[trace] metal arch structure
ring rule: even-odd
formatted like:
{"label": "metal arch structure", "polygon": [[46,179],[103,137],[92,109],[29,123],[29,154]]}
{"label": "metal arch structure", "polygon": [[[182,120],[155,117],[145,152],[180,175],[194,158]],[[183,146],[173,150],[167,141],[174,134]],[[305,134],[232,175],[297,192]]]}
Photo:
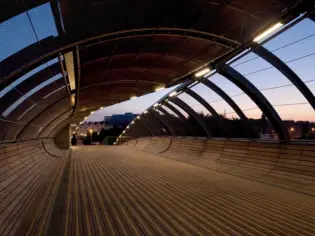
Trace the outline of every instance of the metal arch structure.
{"label": "metal arch structure", "polygon": [[253,52],[268,62],[274,67],[280,71],[286,78],[292,82],[295,86],[302,94],[306,99],[315,111],[315,98],[311,91],[310,90],[299,77],[294,71],[281,60],[271,52],[262,46],[256,44],[255,43]]}
{"label": "metal arch structure", "polygon": [[[163,113],[166,117],[166,119],[169,118],[173,117],[172,116],[170,113],[160,106],[159,106],[155,109],[158,110]],[[184,129],[181,129],[180,131],[181,135],[184,135],[185,133]],[[176,135],[180,134],[178,132],[178,130],[175,131]],[[183,121],[178,117],[180,122],[184,122]]]}
{"label": "metal arch structure", "polygon": [[236,85],[238,87],[253,100],[262,111],[273,126],[280,139],[286,141],[290,140],[290,136],[281,119],[277,112],[261,92],[248,80],[242,75],[230,66],[226,65],[225,64],[224,68],[219,71],[219,73]]}
{"label": "metal arch structure", "polygon": [[7,84],[11,83],[14,79],[22,76],[31,70],[48,61],[59,56],[61,54],[65,53],[89,46],[101,43],[107,42],[114,41],[118,39],[125,39],[143,36],[161,35],[189,37],[208,41],[225,47],[231,49],[233,49],[241,45],[240,43],[224,37],[206,32],[188,29],[172,28],[145,28],[141,29],[138,29],[121,31],[105,34],[100,35],[96,37],[93,37],[76,42],[59,48],[42,56],[42,57],[35,60],[14,71],[0,81],[0,89],[4,83]]}
{"label": "metal arch structure", "polygon": [[167,120],[162,118],[155,110],[152,109],[148,112],[150,113],[163,124],[164,127],[168,130],[169,134],[173,135],[171,136],[175,136],[177,135],[173,128],[172,127],[168,122]]}
{"label": "metal arch structure", "polygon": [[188,88],[185,90],[185,94],[186,93],[195,99],[203,106],[208,110],[220,128],[220,129],[225,136],[226,138],[227,136],[227,132],[222,121],[222,119],[213,107],[208,103],[200,96],[192,90]]}
{"label": "metal arch structure", "polygon": [[243,122],[245,128],[249,136],[249,137],[253,138],[257,137],[257,135],[251,126],[248,120],[248,119],[244,113],[236,103],[231,98],[231,97],[218,86],[209,80],[205,79],[200,82],[203,84],[220,96],[225,102],[230,105],[235,112]]}
{"label": "metal arch structure", "polygon": [[209,137],[212,137],[212,133],[209,129],[205,122],[201,118],[192,108],[180,99],[176,97],[172,97],[174,98],[169,99],[173,102],[188,113],[204,130],[206,135]]}
{"label": "metal arch structure", "polygon": [[[47,62],[54,58],[59,58],[60,68],[63,64],[62,59],[63,53],[72,52],[74,57],[75,85],[75,106],[66,108],[62,105],[57,109],[52,109],[53,115],[46,117],[44,113],[37,115],[33,112],[27,115],[27,122],[22,122],[16,130],[22,128],[21,132],[30,133],[35,129],[29,128],[35,123],[41,124],[38,137],[47,129],[50,133],[51,124],[56,125],[56,121],[61,122],[57,129],[71,120],[59,114],[63,111],[73,109],[72,118],[82,117],[86,109],[94,110],[101,106],[107,106],[130,98],[132,92],[137,92],[138,87],[141,95],[152,92],[155,84],[162,84],[168,87],[184,81],[179,90],[192,96],[212,114],[217,117],[215,109],[196,93],[190,91],[190,85],[195,82],[194,74],[205,66],[216,68],[232,80],[238,82],[238,87],[245,89],[247,94],[250,93],[253,100],[261,108],[275,128],[281,140],[288,141],[289,137],[281,119],[264,96],[256,93],[255,86],[242,83],[246,78],[242,77],[238,80],[239,74],[226,67],[226,63],[245,50],[249,49],[270,63],[288,78],[299,90],[311,105],[315,109],[314,96],[296,74],[277,57],[252,42],[253,37],[275,23],[276,19],[286,24],[302,13],[302,19],[310,16],[314,11],[314,4],[309,0],[294,0],[290,1],[278,0],[276,4],[264,8],[261,0],[252,4],[249,8],[257,8],[266,14],[270,8],[270,14],[260,18],[256,13],[252,20],[259,20],[250,24],[237,22],[234,32],[229,30],[230,21],[221,21],[220,28],[213,25],[207,26],[204,22],[210,12],[199,17],[200,22],[189,26],[183,23],[190,14],[183,14],[183,18],[172,18],[162,17],[169,22],[159,22],[166,27],[156,27],[156,22],[140,25],[121,25],[122,28],[108,27],[101,24],[90,25],[89,34],[76,30],[72,25],[78,25],[72,12],[63,12],[66,16],[66,21],[62,21],[64,16],[57,7],[56,0],[52,5],[53,15],[59,35],[49,37],[39,40],[5,59],[6,64],[1,61],[0,84],[1,88],[16,81],[38,66],[47,64],[47,71],[52,69]],[[125,87],[109,80],[110,74],[105,78],[97,78],[96,69],[99,61],[105,68],[106,74],[111,68],[119,68],[122,72],[126,72],[126,68],[135,69],[130,81],[138,78],[148,78],[148,83],[137,82],[136,86],[131,84]],[[251,129],[247,118],[238,106],[221,88],[215,88],[210,81],[205,82],[198,80],[219,94],[236,112],[244,123],[251,137],[255,136]],[[13,10],[0,19],[5,20],[33,7],[50,2],[46,0],[35,0],[31,3],[27,0],[26,6],[20,8],[15,4]],[[180,106],[206,130],[207,136],[211,136],[211,127],[206,127],[194,112],[188,104],[180,100],[185,109]],[[96,92],[96,88],[109,84],[107,91],[113,90],[113,96],[106,96],[106,102],[98,106],[98,95],[102,94],[102,87]],[[54,102],[39,100],[49,94],[47,90],[43,89],[36,94],[37,102],[43,102],[46,107],[53,106]],[[21,86],[20,98],[35,88],[37,82],[32,80],[31,86]],[[229,0],[219,7],[227,11],[232,10]],[[28,101],[18,110],[27,111],[31,107]],[[20,99],[12,93],[7,101],[11,102]],[[146,72],[151,72],[158,67],[162,71],[156,71],[148,76]],[[235,32],[242,25],[243,35]],[[92,96],[86,100],[81,99],[81,95]],[[177,16],[181,16],[182,12],[178,11],[171,14]],[[128,57],[129,53],[136,55],[132,60]],[[159,59],[146,54],[158,54]],[[7,62],[11,62],[17,59],[16,63],[8,66]],[[182,121],[188,120],[183,116],[178,115]],[[188,0],[189,4],[199,4],[194,1]],[[170,108],[176,115],[181,112]],[[238,10],[236,14],[249,14]],[[243,15],[238,15],[234,20],[238,20]],[[223,17],[219,11],[216,17]],[[152,45],[146,43],[149,37]],[[178,62],[179,66],[169,67]],[[30,77],[38,77],[39,72]],[[171,73],[166,76],[167,68]],[[173,102],[179,98],[170,98]],[[40,50],[32,51],[37,46]],[[62,70],[62,74],[67,75],[66,71]],[[84,88],[91,88],[87,93]],[[119,97],[120,90],[124,96]],[[167,57],[168,53],[175,58]],[[12,123],[16,117],[12,116]],[[143,66],[145,73],[141,71]],[[142,73],[140,77],[136,73]],[[91,76],[95,79],[90,81]],[[32,27],[35,34],[36,29]],[[45,109],[39,112],[46,112]],[[153,116],[152,112],[147,111]]]}
{"label": "metal arch structure", "polygon": [[179,110],[175,108],[172,104],[165,102],[166,103],[162,104],[171,110],[178,116],[182,123],[183,122],[186,120],[186,119],[184,115],[179,111],[177,111]]}

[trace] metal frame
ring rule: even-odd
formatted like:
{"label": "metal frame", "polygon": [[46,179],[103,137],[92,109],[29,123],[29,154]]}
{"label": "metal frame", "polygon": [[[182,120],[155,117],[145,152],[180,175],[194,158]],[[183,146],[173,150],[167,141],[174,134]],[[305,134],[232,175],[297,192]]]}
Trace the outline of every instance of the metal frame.
{"label": "metal frame", "polygon": [[[172,115],[170,113],[160,106],[156,108],[158,110],[164,114],[165,116],[171,118],[169,117],[173,117],[177,119],[179,117],[175,117]],[[184,129],[180,130],[182,131],[181,137],[183,135],[185,135],[185,133]],[[178,135],[178,130],[176,130],[176,135]],[[179,118],[181,122],[184,122],[180,119],[182,118]]]}
{"label": "metal frame", "polygon": [[298,76],[295,72],[280,59],[271,52],[262,46],[258,45],[255,45],[255,49],[252,51],[256,54],[268,62],[274,67],[279,70],[282,74],[288,78],[302,94],[306,99],[315,111],[315,98],[313,94],[310,90]]}
{"label": "metal frame", "polygon": [[288,141],[290,138],[289,134],[280,117],[276,111],[273,107],[265,97],[253,84],[237,71],[231,67],[226,64],[223,69],[218,72],[237,86],[246,94],[251,98],[262,111],[273,126],[280,140]]}
{"label": "metal frame", "polygon": [[212,136],[212,134],[205,122],[201,118],[192,108],[180,99],[176,97],[172,97],[174,98],[169,99],[173,102],[188,113],[190,115],[199,123],[204,130],[207,136],[210,137]]}
{"label": "metal frame", "polygon": [[155,118],[159,120],[159,121],[168,131],[170,135],[175,136],[176,136],[176,133],[169,123],[164,119],[154,110],[150,110],[149,113],[151,113]]}
{"label": "metal frame", "polygon": [[[138,123],[138,122],[142,122],[143,124],[148,130],[151,134],[155,134],[151,136],[153,136],[156,135],[154,131],[154,129],[156,126],[152,125],[153,124],[147,125],[147,121],[146,123],[145,118],[148,119],[152,119],[152,118],[157,120],[157,122],[165,128],[165,126],[160,120],[155,117],[152,113],[149,112],[145,115],[147,116],[142,117],[140,120],[138,119],[137,118],[135,124],[132,125],[134,125]],[[170,131],[167,129],[166,129],[169,134],[170,134]],[[153,128],[151,131],[150,128],[151,127]],[[152,117],[149,117],[150,116]]]}
{"label": "metal frame", "polygon": [[249,137],[253,138],[257,137],[257,134],[252,127],[249,122],[247,117],[246,116],[237,104],[232,100],[230,96],[226,93],[219,87],[208,79],[206,79],[201,82],[203,84],[216,93],[226,102],[230,105],[235,112],[240,118],[242,120],[247,132],[249,136]]}
{"label": "metal frame", "polygon": [[186,119],[186,117],[176,108],[171,104],[166,102],[163,104],[163,105],[167,107],[175,113],[182,122],[184,122]]}
{"label": "metal frame", "polygon": [[218,125],[225,136],[226,138],[227,136],[227,131],[224,127],[224,125],[222,121],[222,119],[216,111],[209,103],[205,101],[202,97],[192,90],[188,88],[185,90],[185,94],[186,93],[192,97],[196,100],[210,112],[215,121]]}

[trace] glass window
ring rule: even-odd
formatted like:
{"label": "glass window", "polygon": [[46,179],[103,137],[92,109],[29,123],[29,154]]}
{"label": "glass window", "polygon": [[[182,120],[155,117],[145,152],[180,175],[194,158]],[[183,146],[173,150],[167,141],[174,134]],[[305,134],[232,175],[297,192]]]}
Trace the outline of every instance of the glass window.
{"label": "glass window", "polygon": [[[28,46],[37,42],[37,39],[33,31],[32,26],[26,13],[24,12],[0,24],[0,62],[6,58],[23,49]],[[39,41],[49,36],[58,36],[51,8],[49,2],[29,10],[28,12],[34,27],[34,28]]]}

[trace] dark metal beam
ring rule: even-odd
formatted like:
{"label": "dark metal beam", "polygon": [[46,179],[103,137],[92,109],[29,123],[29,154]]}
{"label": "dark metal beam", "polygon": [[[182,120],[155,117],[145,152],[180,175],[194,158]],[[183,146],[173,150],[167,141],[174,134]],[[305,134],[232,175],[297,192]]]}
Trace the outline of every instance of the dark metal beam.
{"label": "dark metal beam", "polygon": [[252,51],[256,54],[268,62],[273,66],[276,68],[285,76],[291,81],[302,94],[310,104],[313,108],[315,111],[315,98],[313,94],[310,90],[294,71],[280,59],[271,52],[265,48],[257,44],[255,46],[256,48]]}
{"label": "dark metal beam", "polygon": [[166,102],[167,103],[162,104],[167,107],[175,113],[182,122],[184,122],[186,119],[184,115],[177,109],[172,105],[171,104]]}
{"label": "dark metal beam", "polygon": [[224,125],[220,116],[212,106],[207,102],[199,95],[192,90],[188,88],[185,91],[185,92],[196,100],[210,112],[215,121],[218,125],[223,133],[224,133],[225,137],[227,137],[227,131],[224,127]]}
{"label": "dark metal beam", "polygon": [[[160,106],[156,108],[158,110],[164,114],[164,115],[169,118],[165,118],[169,120],[173,119],[176,119],[177,122],[178,117],[176,117],[171,114],[163,108]],[[185,134],[184,125],[182,128],[178,130],[176,128],[176,135],[185,136]],[[180,123],[183,124],[183,120],[182,122],[181,118],[179,118]]]}
{"label": "dark metal beam", "polygon": [[168,122],[166,119],[165,119],[154,110],[152,109],[148,111],[150,112],[148,113],[150,113],[159,120],[172,136],[176,136],[176,132]]}
{"label": "dark metal beam", "polygon": [[257,133],[255,132],[253,128],[250,124],[247,117],[237,104],[232,100],[230,96],[226,93],[219,87],[208,79],[206,79],[202,81],[203,84],[216,93],[232,107],[232,108],[239,117],[242,120],[245,127],[250,138],[255,138],[257,137]]}
{"label": "dark metal beam", "polygon": [[203,119],[188,105],[180,99],[176,97],[171,98],[172,103],[173,102],[188,113],[191,116],[201,125],[205,132],[208,137],[210,137],[212,136],[211,132]]}
{"label": "dark metal beam", "polygon": [[225,65],[222,70],[218,72],[225,77],[237,86],[253,100],[256,104],[262,111],[273,126],[280,140],[288,141],[290,138],[289,134],[280,117],[273,107],[260,91],[248,80],[242,75],[231,67],[227,65]]}

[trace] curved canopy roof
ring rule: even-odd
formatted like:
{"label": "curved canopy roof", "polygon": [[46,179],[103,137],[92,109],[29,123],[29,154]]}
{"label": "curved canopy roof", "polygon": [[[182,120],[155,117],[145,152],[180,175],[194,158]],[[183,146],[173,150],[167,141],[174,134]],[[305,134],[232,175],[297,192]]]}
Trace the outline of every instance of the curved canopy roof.
{"label": "curved canopy roof", "polygon": [[[2,140],[28,139],[40,136],[45,137],[54,135],[56,131],[69,122],[77,122],[93,110],[127,100],[132,96],[139,96],[153,92],[156,88],[170,86],[183,81],[193,72],[212,61],[219,59],[228,53],[240,48],[257,34],[297,6],[300,0],[275,0],[271,1],[259,0],[185,0],[181,1],[141,0],[134,1],[116,0],[112,1],[96,0],[54,0],[50,1],[40,0],[9,1],[5,0],[0,2],[0,16],[1,36],[6,40],[24,41],[13,37],[15,33],[32,34],[36,40],[7,55],[0,58],[0,78],[1,128],[4,132]],[[44,34],[43,21],[50,16],[54,24],[50,33]],[[14,23],[19,17],[27,21],[28,27],[20,28]],[[8,41],[3,45],[9,45]]]}

